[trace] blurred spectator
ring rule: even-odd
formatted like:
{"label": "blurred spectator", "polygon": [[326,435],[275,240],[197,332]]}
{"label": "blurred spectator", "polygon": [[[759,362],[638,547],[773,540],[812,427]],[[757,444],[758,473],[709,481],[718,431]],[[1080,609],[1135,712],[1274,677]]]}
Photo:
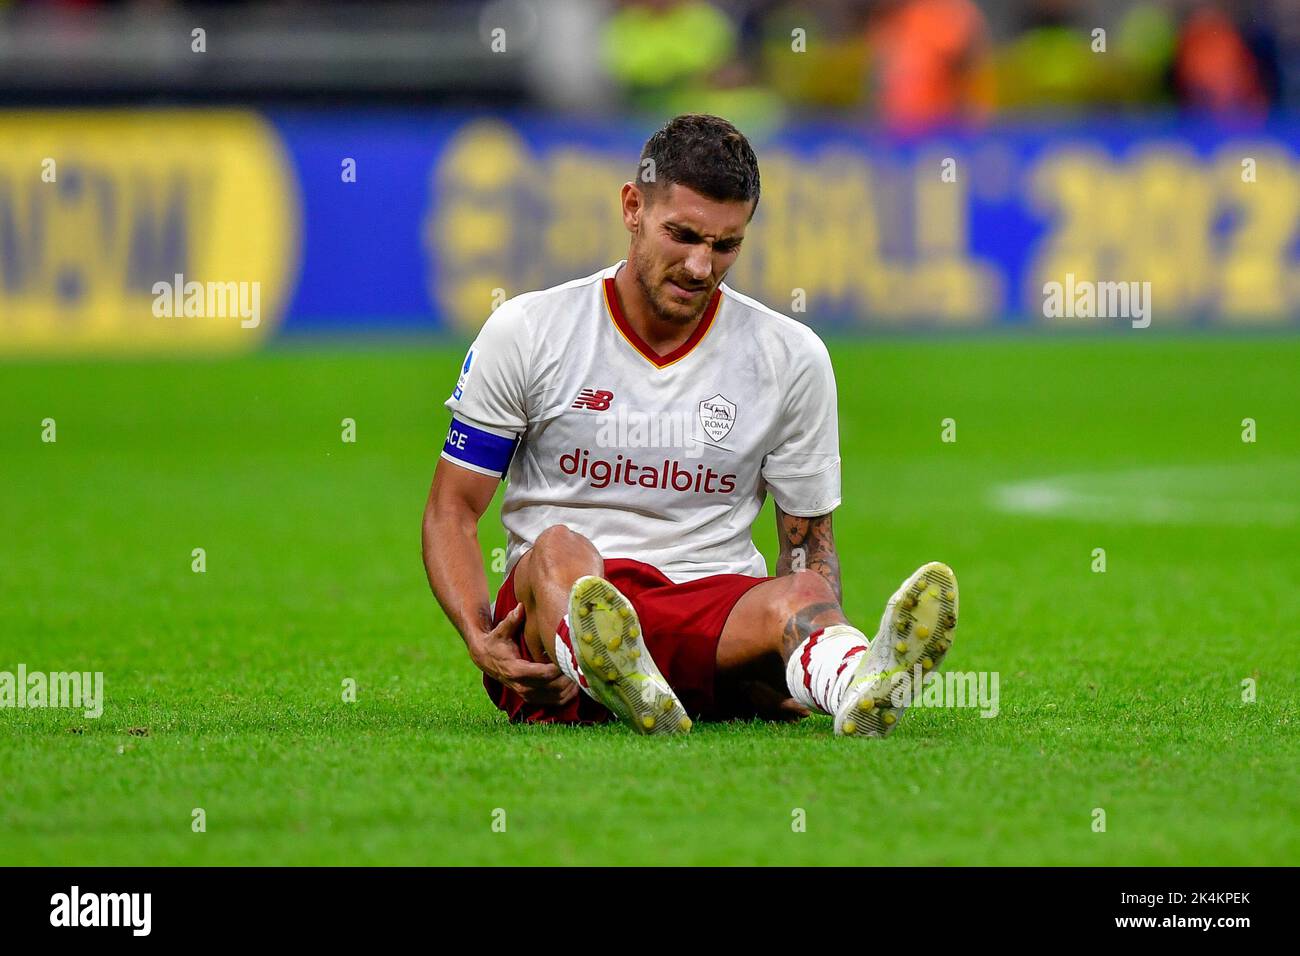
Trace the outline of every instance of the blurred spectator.
{"label": "blurred spectator", "polygon": [[603,59],[611,74],[632,99],[650,100],[666,91],[701,81],[728,61],[736,50],[736,26],[719,9],[699,0],[625,0],[606,23],[602,45]]}
{"label": "blurred spectator", "polygon": [[1134,106],[1166,104],[1172,97],[1170,87],[1177,28],[1168,0],[1164,2],[1139,2],[1122,14],[1115,32],[1113,51],[1116,61],[1101,84],[1103,94],[1109,101]]}
{"label": "blurred spectator", "polygon": [[801,0],[787,0],[766,10],[761,25],[763,73],[776,91],[791,103],[820,110],[859,109],[868,94],[868,57],[865,30],[871,8],[854,0],[824,0],[815,4]]}
{"label": "blurred spectator", "polygon": [[940,125],[981,115],[987,108],[987,26],[983,14],[971,0],[893,0],[883,5],[869,35],[880,115],[887,126],[898,132],[919,132]]}
{"label": "blurred spectator", "polygon": [[711,112],[725,115],[748,132],[780,121],[782,101],[770,88],[760,83],[751,65],[739,56],[738,25],[718,8],[701,0],[624,0],[606,23],[602,40],[602,60],[632,107],[658,114],[686,112]]}
{"label": "blurred spectator", "polygon": [[1268,108],[1268,99],[1257,61],[1228,14],[1216,5],[1205,5],[1192,12],[1185,23],[1179,37],[1175,63],[1175,82],[1180,102],[1190,109],[1207,112],[1221,117],[1234,116],[1248,118],[1264,116]]}
{"label": "blurred spectator", "polygon": [[1022,29],[998,54],[998,103],[1001,108],[1059,110],[1064,107],[1079,106],[1098,100],[1105,81],[1105,71],[1113,68],[1113,61],[1102,59],[1109,54],[1094,53],[1090,44],[1090,34],[1079,22],[1079,4],[1074,0],[1035,0],[1025,5]]}

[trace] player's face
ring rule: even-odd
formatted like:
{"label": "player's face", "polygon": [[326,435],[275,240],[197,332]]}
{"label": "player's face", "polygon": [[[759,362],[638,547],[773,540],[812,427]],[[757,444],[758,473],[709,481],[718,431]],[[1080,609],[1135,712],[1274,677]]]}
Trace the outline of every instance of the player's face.
{"label": "player's face", "polygon": [[687,323],[699,317],[738,255],[754,203],[747,201],[717,201],[676,183],[654,195],[648,205],[646,195],[631,182],[623,187],[623,218],[633,236],[627,262],[655,313],[665,321]]}

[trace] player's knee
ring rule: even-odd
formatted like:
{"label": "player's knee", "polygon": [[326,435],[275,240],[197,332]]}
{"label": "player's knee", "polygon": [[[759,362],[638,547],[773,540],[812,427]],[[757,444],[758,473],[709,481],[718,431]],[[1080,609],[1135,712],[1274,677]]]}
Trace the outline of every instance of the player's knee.
{"label": "player's knee", "polygon": [[539,534],[532,549],[537,559],[547,566],[578,564],[589,564],[594,560],[599,560],[599,555],[594,546],[587,538],[562,524],[556,524],[549,527]]}
{"label": "player's knee", "polygon": [[585,538],[564,524],[556,524],[548,527],[540,533],[535,541],[533,550],[539,553],[563,552],[578,547],[580,542],[586,542]]}
{"label": "player's knee", "polygon": [[816,606],[827,610],[826,605],[838,605],[838,600],[831,585],[822,575],[810,570],[801,570],[779,579],[785,584],[776,609],[778,618],[783,622],[800,613]]}

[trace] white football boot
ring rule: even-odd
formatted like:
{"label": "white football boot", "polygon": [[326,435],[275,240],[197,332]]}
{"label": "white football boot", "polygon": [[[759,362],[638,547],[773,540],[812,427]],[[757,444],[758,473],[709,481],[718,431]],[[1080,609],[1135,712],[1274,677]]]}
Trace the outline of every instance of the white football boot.
{"label": "white football boot", "polygon": [[834,734],[876,737],[887,736],[895,729],[904,709],[920,689],[912,686],[915,681],[915,667],[919,662],[922,679],[939,666],[951,646],[958,613],[958,588],[954,572],[945,564],[933,561],[923,566],[904,582],[888,602],[878,632],[860,661],[835,715]]}
{"label": "white football boot", "polygon": [[572,645],[589,688],[599,701],[635,731],[642,734],[681,734],[689,732],[692,723],[674,692],[662,675],[642,642],[639,619],[630,601],[607,580],[595,576],[583,576],[574,583],[569,596],[569,617]]}

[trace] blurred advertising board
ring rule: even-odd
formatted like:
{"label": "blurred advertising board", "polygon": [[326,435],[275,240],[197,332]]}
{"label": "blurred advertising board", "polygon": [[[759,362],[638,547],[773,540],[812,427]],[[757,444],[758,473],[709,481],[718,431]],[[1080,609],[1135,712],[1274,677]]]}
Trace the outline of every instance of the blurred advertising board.
{"label": "blurred advertising board", "polygon": [[296,275],[301,244],[298,173],[288,165],[281,136],[258,114],[240,111],[156,111],[100,112],[0,113],[0,354],[101,351],[114,352],[224,350],[250,347],[268,337],[282,316]]}
{"label": "blurred advertising board", "polygon": [[[252,347],[273,334],[406,329],[470,334],[505,297],[591,273],[626,253],[617,189],[634,175],[647,124],[540,115],[491,116],[403,110],[366,112],[118,111],[0,113],[0,354],[67,351],[230,350]],[[786,126],[756,142],[763,174],[763,198],[730,284],[824,331],[1129,327],[1186,328],[1296,328],[1300,302],[1297,226],[1300,221],[1300,123],[1282,121],[1248,133],[1167,120],[1007,126],[902,144],[845,123]]]}

